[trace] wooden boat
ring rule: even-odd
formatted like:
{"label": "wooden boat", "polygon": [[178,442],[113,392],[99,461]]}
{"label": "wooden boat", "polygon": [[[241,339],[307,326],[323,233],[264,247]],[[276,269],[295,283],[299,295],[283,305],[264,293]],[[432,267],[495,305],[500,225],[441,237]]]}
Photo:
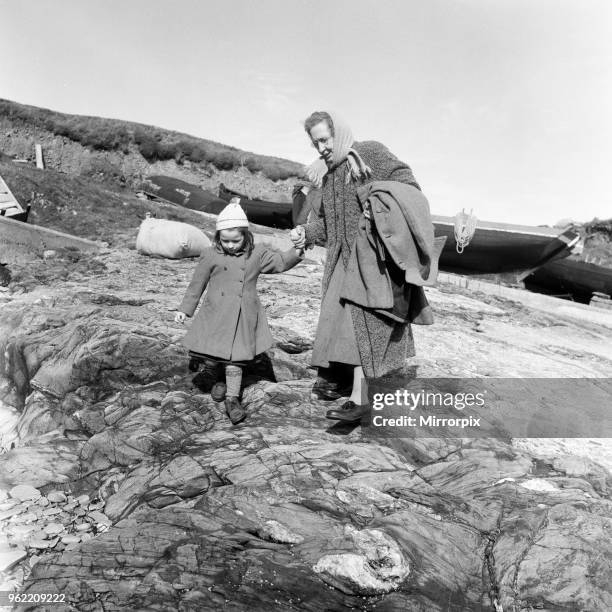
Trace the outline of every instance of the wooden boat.
{"label": "wooden boat", "polygon": [[[439,264],[441,270],[469,275],[517,273],[521,277],[547,262],[568,256],[579,241],[579,234],[570,227],[561,230],[553,228],[527,226],[483,221],[479,221],[473,237],[461,255],[457,252],[454,231],[454,217],[432,215],[436,237],[446,236],[446,241]],[[315,218],[321,205],[320,190],[307,188],[303,189],[304,185],[298,185],[294,191],[294,220],[296,224],[306,222]]]}
{"label": "wooden boat", "polygon": [[162,199],[181,206],[202,212],[213,214],[218,214],[228,203],[224,200],[219,198],[213,194],[187,182],[171,177],[158,175],[146,178],[151,188],[143,190],[146,196],[153,199]]}
{"label": "wooden boat", "polygon": [[252,199],[221,184],[219,188],[219,197],[228,202],[234,197],[239,197],[241,201],[241,205],[246,212],[248,220],[253,223],[279,229],[290,229],[294,227],[293,218],[293,204],[290,202],[274,202],[257,199]]}
{"label": "wooden boat", "polygon": [[447,241],[440,260],[440,270],[465,274],[494,274],[516,272],[528,273],[551,261],[567,257],[578,244],[580,239],[578,232],[570,227],[564,229],[544,227],[539,227],[484,221],[478,221],[474,235],[469,244],[461,254],[457,253],[454,232],[454,217],[432,215],[436,236],[447,236]]}
{"label": "wooden boat", "polygon": [[588,303],[595,292],[612,295],[612,268],[589,262],[573,257],[569,257],[564,259],[548,262],[536,270],[524,279],[525,287],[531,290],[561,296],[571,295],[577,301]]}

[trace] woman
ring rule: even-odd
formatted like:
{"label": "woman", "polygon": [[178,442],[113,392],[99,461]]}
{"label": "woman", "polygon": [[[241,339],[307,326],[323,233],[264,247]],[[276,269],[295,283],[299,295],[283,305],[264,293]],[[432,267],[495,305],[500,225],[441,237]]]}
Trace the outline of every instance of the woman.
{"label": "woman", "polygon": [[[319,378],[312,390],[323,399],[336,399],[342,390],[330,380],[330,369],[341,364],[353,369],[353,379],[349,398],[340,409],[327,411],[328,418],[349,422],[359,422],[365,411],[361,394],[361,384],[364,377],[381,376],[403,367],[407,356],[414,355],[414,346],[410,324],[390,318],[372,310],[340,300],[340,292],[362,211],[357,196],[357,188],[374,181],[396,181],[408,184],[420,189],[409,166],[399,160],[382,144],[374,141],[354,142],[350,128],[335,113],[315,112],[304,122],[305,129],[320,156],[308,169],[309,179],[322,190],[322,203],[319,220],[293,229],[292,235],[296,248],[324,243],[328,249],[322,285],[322,306],[313,351],[312,364],[319,367]],[[397,270],[389,268],[393,265],[390,261],[387,268],[379,273],[396,276]]]}

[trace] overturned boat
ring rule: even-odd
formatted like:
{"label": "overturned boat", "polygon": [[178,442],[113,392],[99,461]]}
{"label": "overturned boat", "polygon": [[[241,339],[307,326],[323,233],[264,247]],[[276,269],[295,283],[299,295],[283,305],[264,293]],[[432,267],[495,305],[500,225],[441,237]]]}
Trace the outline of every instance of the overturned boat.
{"label": "overturned boat", "polygon": [[252,199],[221,184],[219,188],[219,197],[228,202],[234,197],[240,197],[240,203],[247,215],[248,220],[253,223],[277,229],[290,229],[294,227],[293,218],[293,204],[290,202],[275,202],[258,199]]}
{"label": "overturned boat", "polygon": [[457,253],[455,235],[455,219],[451,217],[432,215],[436,236],[447,236],[447,241],[440,259],[440,268],[445,271],[467,274],[483,274],[522,273],[521,277],[549,262],[567,257],[575,249],[579,247],[580,235],[571,225],[563,229],[544,227],[539,227],[484,221],[479,221],[468,247],[461,253]]}
{"label": "overturned boat", "polygon": [[525,278],[524,282],[527,289],[560,297],[570,297],[578,302],[588,303],[592,298],[594,294],[603,294],[612,297],[612,268],[606,266],[572,257],[551,261],[542,266]]}
{"label": "overturned boat", "polygon": [[156,200],[164,200],[190,209],[213,214],[217,214],[227,205],[226,201],[201,188],[176,178],[161,175],[147,177],[146,183],[148,185],[142,191],[149,199]]}

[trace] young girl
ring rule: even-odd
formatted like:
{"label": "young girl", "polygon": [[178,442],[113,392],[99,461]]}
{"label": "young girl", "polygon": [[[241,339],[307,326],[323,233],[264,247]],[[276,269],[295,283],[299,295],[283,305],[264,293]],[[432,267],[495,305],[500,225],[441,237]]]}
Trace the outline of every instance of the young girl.
{"label": "young girl", "polygon": [[260,244],[254,245],[253,236],[249,230],[247,218],[236,197],[218,216],[213,246],[204,249],[182,302],[175,317],[175,322],[184,323],[186,317],[192,316],[206,287],[208,288],[202,304],[192,323],[190,331],[183,341],[192,358],[204,361],[209,374],[216,375],[218,362],[224,364],[226,384],[217,381],[210,394],[216,402],[225,399],[226,411],[232,423],[236,424],[244,420],[246,414],[239,400],[243,366],[257,355],[269,349],[273,343],[264,311],[257,294],[256,285],[259,273],[278,273],[288,270],[300,262],[304,251],[292,248],[284,252],[277,251]]}

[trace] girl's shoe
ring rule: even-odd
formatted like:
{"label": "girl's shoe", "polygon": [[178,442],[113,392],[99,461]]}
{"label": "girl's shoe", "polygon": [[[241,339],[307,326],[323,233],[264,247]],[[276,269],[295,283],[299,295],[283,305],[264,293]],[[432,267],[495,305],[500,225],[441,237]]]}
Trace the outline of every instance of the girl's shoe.
{"label": "girl's shoe", "polygon": [[213,386],[210,393],[212,399],[216,402],[222,402],[226,397],[226,392],[227,388],[225,383],[221,382],[216,382]]}
{"label": "girl's shoe", "polygon": [[243,421],[246,417],[246,411],[242,407],[240,402],[237,397],[227,397],[225,400],[225,404],[226,412],[232,423],[235,425]]}

